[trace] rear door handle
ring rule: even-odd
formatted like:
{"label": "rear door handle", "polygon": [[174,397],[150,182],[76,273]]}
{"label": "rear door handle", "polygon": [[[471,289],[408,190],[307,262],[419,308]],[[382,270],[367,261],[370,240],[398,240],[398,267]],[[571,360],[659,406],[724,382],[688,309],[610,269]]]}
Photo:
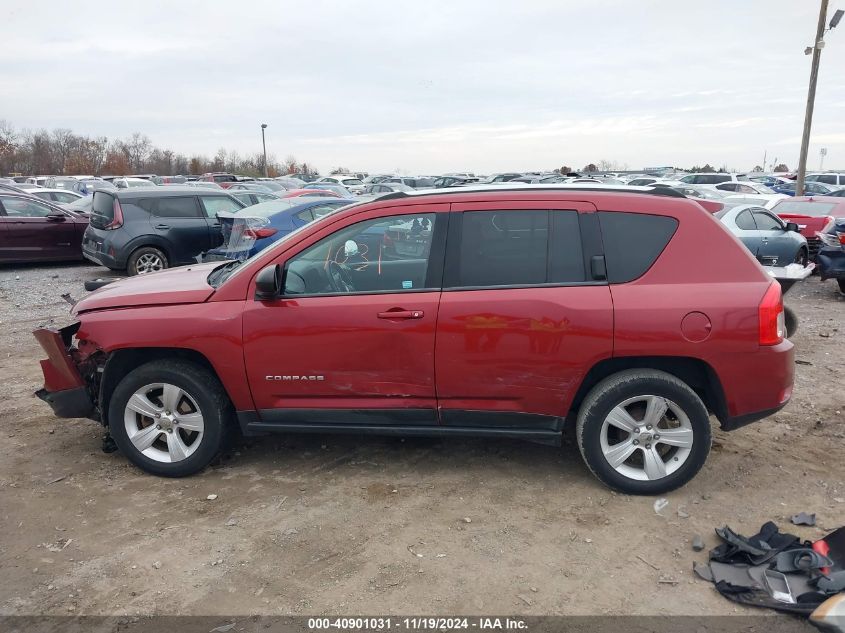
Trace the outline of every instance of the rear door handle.
{"label": "rear door handle", "polygon": [[171,228],[170,227],[170,225],[164,224],[156,224],[155,227],[157,229],[163,230]]}
{"label": "rear door handle", "polygon": [[424,317],[424,311],[420,310],[390,310],[388,311],[380,312],[376,315],[381,319],[419,319]]}

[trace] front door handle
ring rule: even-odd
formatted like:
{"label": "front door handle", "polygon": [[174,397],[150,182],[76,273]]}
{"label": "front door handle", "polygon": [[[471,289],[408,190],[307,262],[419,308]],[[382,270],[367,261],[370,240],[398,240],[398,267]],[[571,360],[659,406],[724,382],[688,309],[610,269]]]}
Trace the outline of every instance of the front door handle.
{"label": "front door handle", "polygon": [[381,319],[421,319],[424,315],[424,311],[420,310],[388,310],[390,311],[378,312],[377,317]]}
{"label": "front door handle", "polygon": [[161,230],[165,230],[170,228],[170,225],[164,224],[157,224],[156,223],[155,228]]}

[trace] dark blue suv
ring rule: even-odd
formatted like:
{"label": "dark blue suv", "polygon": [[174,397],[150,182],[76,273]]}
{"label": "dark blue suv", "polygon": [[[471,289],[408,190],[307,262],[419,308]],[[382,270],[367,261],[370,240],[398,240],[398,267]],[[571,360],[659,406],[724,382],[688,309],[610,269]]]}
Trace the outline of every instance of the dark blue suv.
{"label": "dark blue suv", "polygon": [[218,213],[234,213],[245,206],[226,192],[184,187],[157,187],[152,185],[148,188],[95,192],[89,226],[83,237],[82,254],[91,261],[114,270],[125,270],[131,275],[157,271],[174,266],[195,263],[197,255],[219,245],[222,240]]}

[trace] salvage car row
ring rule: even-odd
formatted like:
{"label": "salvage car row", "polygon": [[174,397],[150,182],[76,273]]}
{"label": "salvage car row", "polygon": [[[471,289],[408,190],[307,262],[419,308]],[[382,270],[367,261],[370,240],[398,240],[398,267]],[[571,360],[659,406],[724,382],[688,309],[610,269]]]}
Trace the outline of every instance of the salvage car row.
{"label": "salvage car row", "polygon": [[[20,191],[0,189],[0,262],[47,261],[86,259],[116,271],[126,271],[129,275],[143,274],[185,264],[223,259],[244,259],[305,224],[341,206],[414,189],[403,183],[379,182],[363,189],[375,193],[358,196],[333,190],[344,188],[343,176],[331,177],[339,182],[303,183],[295,180],[296,189],[287,189],[277,181],[245,181],[228,174],[210,174],[195,182],[151,184],[150,180],[138,178],[144,185],[92,187],[87,195],[59,189]],[[656,178],[636,178],[630,182],[690,196],[719,218],[749,249],[761,263],[777,266],[815,261],[822,246],[828,250],[819,262],[822,278],[844,278],[829,251],[839,247],[822,243],[821,234],[835,233],[835,218],[845,218],[845,198],[830,196],[789,197],[766,194],[763,185],[743,180],[741,175],[711,174],[707,176],[738,179],[703,185]],[[498,181],[496,187],[516,188],[538,186],[617,186],[612,177],[557,178],[566,182],[528,184],[524,180]],[[63,204],[50,196],[63,194],[76,196],[71,204]],[[744,192],[739,187],[750,187],[756,194]],[[688,180],[695,181],[700,175],[690,173]]]}

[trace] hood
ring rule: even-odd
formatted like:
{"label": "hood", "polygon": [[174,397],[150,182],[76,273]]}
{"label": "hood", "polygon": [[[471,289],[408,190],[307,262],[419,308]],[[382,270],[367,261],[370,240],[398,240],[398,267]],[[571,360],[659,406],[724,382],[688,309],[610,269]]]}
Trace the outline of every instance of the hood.
{"label": "hood", "polygon": [[199,303],[204,302],[214,293],[214,289],[207,282],[207,277],[222,262],[214,262],[173,268],[164,271],[127,278],[104,286],[76,303],[72,312],[77,314],[94,310],[128,307],[174,304]]}

